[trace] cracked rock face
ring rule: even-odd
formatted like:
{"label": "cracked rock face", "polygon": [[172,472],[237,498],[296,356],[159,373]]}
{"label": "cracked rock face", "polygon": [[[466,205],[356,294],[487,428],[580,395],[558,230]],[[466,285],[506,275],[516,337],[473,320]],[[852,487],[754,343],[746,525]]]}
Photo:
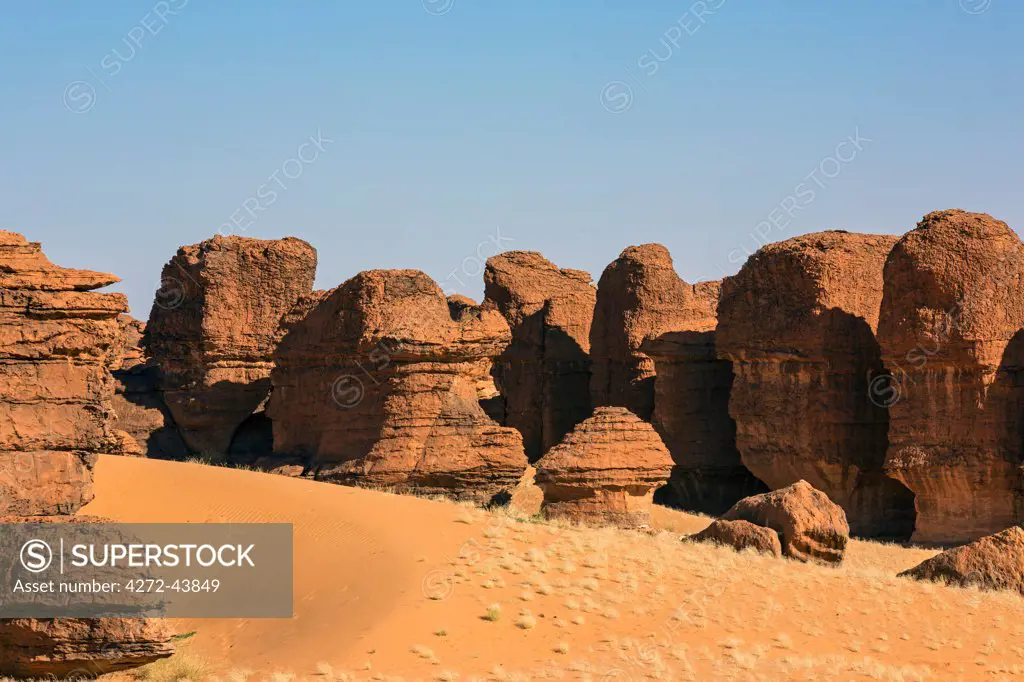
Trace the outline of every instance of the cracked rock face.
{"label": "cracked rock face", "polygon": [[496,361],[495,377],[505,401],[504,424],[515,428],[522,434],[527,455],[533,463],[576,425],[590,415],[590,334],[596,296],[589,273],[557,267],[537,252],[510,251],[488,259],[485,274],[485,304],[497,308],[511,327],[512,341]]}
{"label": "cracked rock face", "polygon": [[907,539],[914,525],[913,493],[883,471],[890,415],[872,392],[875,378],[885,373],[875,332],[882,298],[882,271],[885,260],[898,237],[830,231],[806,235],[763,247],[747,261],[739,273],[723,282],[716,341],[718,357],[731,361],[735,375],[728,408],[737,425],[737,443],[744,465],[773,490],[804,479],[843,508],[856,535]]}
{"label": "cracked rock face", "polygon": [[1024,356],[1024,244],[1007,224],[984,214],[950,210],[930,213],[895,245],[885,265],[885,288],[878,333],[885,364],[894,377],[881,396],[888,406],[890,425],[886,470],[915,493],[918,512],[914,541],[930,543],[964,543],[1021,521],[1022,411],[1021,376]]}
{"label": "cracked rock face", "polygon": [[269,413],[273,421],[274,453],[307,459],[318,479],[348,484],[381,487],[484,501],[513,490],[528,466],[518,431],[497,425],[482,409],[477,395],[482,368],[501,353],[511,340],[507,323],[493,307],[486,305],[468,310],[450,308],[441,288],[426,275],[416,270],[377,270],[360,273],[335,289],[305,300],[289,317],[286,334],[277,351]]}
{"label": "cracked rock face", "polygon": [[24,516],[71,514],[92,499],[92,470],[97,453],[110,451],[115,441],[112,427],[111,400],[114,388],[108,367],[116,352],[120,332],[118,316],[128,308],[124,295],[91,291],[119,281],[117,277],[104,273],[53,266],[42,252],[40,245],[12,232],[0,231],[0,438],[0,514]]}
{"label": "cracked rock face", "polygon": [[255,412],[269,396],[273,352],[281,336],[281,321],[303,295],[311,294],[317,260],[315,249],[300,239],[261,240],[234,236],[218,236],[199,244],[182,247],[162,271],[162,285],[151,312],[145,339],[146,351],[160,367],[164,400],[190,450],[218,459],[226,456],[238,427]]}
{"label": "cracked rock face", "polygon": [[578,425],[556,446],[537,462],[536,483],[544,492],[542,511],[549,518],[567,518],[579,523],[633,527],[649,525],[654,491],[667,481],[673,464],[671,456],[658,435],[650,425],[622,407],[598,407],[592,416]]}

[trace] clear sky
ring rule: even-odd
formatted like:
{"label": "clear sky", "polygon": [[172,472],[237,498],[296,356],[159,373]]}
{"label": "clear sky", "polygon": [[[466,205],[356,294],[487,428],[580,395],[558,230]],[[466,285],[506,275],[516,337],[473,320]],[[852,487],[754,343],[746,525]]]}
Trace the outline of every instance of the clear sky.
{"label": "clear sky", "polygon": [[671,249],[679,274],[690,283],[734,273],[757,244],[820,229],[901,233],[931,210],[956,207],[992,213],[1020,231],[1024,224],[1022,101],[1024,3],[1013,0],[707,0],[703,2],[651,0],[413,0],[268,2],[263,0],[105,0],[101,2],[37,0],[5,3],[0,29],[0,225],[41,241],[54,263],[117,273],[137,317],[147,317],[162,266],[179,247],[225,231],[267,239],[294,234],[319,249],[318,288],[333,287],[364,268],[421,268],[451,292],[481,296],[480,257],[508,249],[539,250],[560,266],[599,272],[628,245],[656,241]]}

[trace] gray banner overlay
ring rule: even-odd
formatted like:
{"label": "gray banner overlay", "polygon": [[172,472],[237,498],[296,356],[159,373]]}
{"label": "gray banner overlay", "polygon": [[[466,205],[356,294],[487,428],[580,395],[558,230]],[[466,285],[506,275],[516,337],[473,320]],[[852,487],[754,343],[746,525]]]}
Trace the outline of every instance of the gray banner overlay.
{"label": "gray banner overlay", "polygon": [[53,617],[290,618],[293,614],[293,537],[291,524],[133,524],[79,523],[71,516],[66,523],[0,523],[0,618],[49,618]]}

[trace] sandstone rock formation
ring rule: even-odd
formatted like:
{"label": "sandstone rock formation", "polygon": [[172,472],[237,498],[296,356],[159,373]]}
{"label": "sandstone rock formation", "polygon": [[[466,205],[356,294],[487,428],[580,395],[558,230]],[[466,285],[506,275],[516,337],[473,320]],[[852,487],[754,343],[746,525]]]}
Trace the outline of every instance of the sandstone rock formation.
{"label": "sandstone rock formation", "polygon": [[664,484],[670,475],[672,464],[671,456],[652,427],[622,407],[598,407],[592,416],[578,425],[536,463],[536,482],[544,491],[543,512],[549,518],[566,518],[577,522],[596,525],[608,524],[629,527],[649,525],[654,490]]}
{"label": "sandstone rock formation", "polygon": [[172,416],[165,404],[160,389],[160,371],[156,363],[146,358],[142,346],[142,340],[145,324],[126,315],[122,315],[120,320],[123,346],[120,359],[111,368],[115,384],[115,392],[111,404],[115,415],[114,428],[126,436],[121,454],[137,455],[165,459],[183,459],[189,456],[189,451],[177,429]]}
{"label": "sandstone rock formation", "polygon": [[[502,424],[504,420],[506,408],[506,402],[497,387],[494,377],[495,372],[493,358],[482,358],[475,363],[474,372],[474,382],[477,398],[485,413],[497,423]],[[457,322],[461,322],[472,317],[480,318],[482,312],[481,307],[472,300],[467,297],[459,295],[448,295],[447,300],[451,317]]]}
{"label": "sandstone rock formation", "polygon": [[658,493],[658,502],[685,509],[719,515],[744,497],[769,490],[743,465],[736,443],[736,426],[728,410],[733,375],[731,362],[717,357],[715,344],[716,312],[721,284],[715,281],[682,286],[678,309],[670,318],[672,331],[660,334],[655,324],[649,325],[652,330],[640,345],[640,352],[652,360],[658,374],[654,378],[654,409],[651,420],[673,457],[675,464],[669,484]]}
{"label": "sandstone rock formation", "polygon": [[[44,256],[38,243],[27,242],[21,235],[0,230],[0,396],[0,523],[37,522],[66,518],[92,499],[92,470],[97,453],[117,450],[122,443],[114,426],[111,407],[114,385],[109,369],[122,355],[119,315],[128,308],[124,295],[92,292],[119,280],[110,274],[56,267]],[[155,621],[114,619],[20,619],[0,621],[0,675],[38,678],[82,669],[92,674],[144,664],[173,652],[170,629]]]}
{"label": "sandstone rock formation", "polygon": [[560,269],[536,252],[510,251],[488,259],[485,274],[485,302],[495,306],[504,316],[512,331],[512,342],[498,360],[495,369],[496,379],[506,403],[504,425],[516,428],[522,434],[527,455],[532,463],[591,413],[589,341],[596,293],[589,274],[580,270]]}
{"label": "sandstone rock formation", "polygon": [[440,288],[426,275],[412,269],[362,272],[329,293],[321,295],[306,315],[290,314],[286,334],[276,351],[272,395],[268,409],[273,425],[275,453],[308,459],[317,478],[341,483],[375,486],[487,501],[514,488],[527,467],[519,432],[497,425],[480,408],[476,388],[481,362],[497,357],[511,341],[508,326],[498,312],[486,305],[456,321]]}
{"label": "sandstone rock formation", "polygon": [[844,511],[822,492],[815,489],[803,479],[791,485],[771,492],[750,497],[740,501],[721,518],[728,521],[741,520],[772,529],[778,533],[781,539],[783,553],[787,556],[804,562],[811,561],[828,564],[838,564],[842,562],[849,539],[849,528]]}
{"label": "sandstone rock formation", "polygon": [[0,514],[23,515],[71,514],[91,499],[91,472],[97,453],[107,451],[114,445],[110,403],[114,387],[108,368],[116,352],[119,335],[118,315],[128,309],[124,295],[92,292],[119,280],[111,274],[55,267],[43,254],[40,246],[13,232],[0,230],[0,432]]}
{"label": "sandstone rock formation", "polygon": [[1011,590],[1024,594],[1024,528],[1013,526],[1002,531],[982,538],[974,542],[945,551],[898,575],[902,576],[945,583],[964,587],[972,586],[993,590]]}
{"label": "sandstone rock formation", "polygon": [[885,373],[875,333],[882,296],[882,268],[896,237],[831,231],[805,235],[763,247],[749,259],[738,274],[723,283],[716,340],[718,356],[732,361],[734,374],[729,410],[737,425],[737,443],[744,465],[773,490],[804,478],[846,510],[854,533],[873,537],[908,538],[914,523],[913,495],[902,484],[886,476],[883,469],[887,441],[888,413],[871,392],[875,378]]}
{"label": "sandstone rock formation", "polygon": [[650,357],[640,349],[645,338],[669,331],[688,330],[696,326],[714,328],[715,304],[714,295],[698,300],[693,287],[682,280],[676,273],[668,250],[659,243],[628,247],[604,271],[598,284],[593,323],[590,334],[590,352],[592,364],[591,396],[595,406],[624,406],[645,421],[650,421],[655,404],[654,395],[655,366]]}
{"label": "sandstone rock formation", "polygon": [[159,365],[165,401],[186,443],[194,451],[213,458],[225,457],[238,427],[266,401],[270,387],[271,356],[280,338],[280,319],[291,310],[301,296],[311,293],[316,266],[316,251],[300,239],[260,240],[234,236],[218,236],[199,244],[183,247],[163,269],[162,282],[147,325],[145,343],[148,354]]}
{"label": "sandstone rock formation", "polygon": [[1004,528],[1023,519],[1021,492],[1022,431],[1021,376],[1024,360],[1024,245],[1009,226],[987,215],[951,210],[930,213],[895,245],[885,265],[885,288],[878,334],[886,366],[893,373],[894,383],[883,388],[891,416],[886,470],[915,493],[918,511],[914,541],[942,543],[965,542]]}
{"label": "sandstone rock formation", "polygon": [[34,679],[84,679],[144,665],[174,654],[173,630],[161,620],[105,618],[101,619],[13,619],[0,621],[0,675]]}
{"label": "sandstone rock formation", "polygon": [[746,521],[740,520],[731,521],[718,519],[702,531],[689,537],[689,540],[697,542],[709,542],[721,545],[730,546],[739,551],[750,548],[760,553],[767,554],[780,559],[782,555],[782,548],[778,533],[775,530]]}

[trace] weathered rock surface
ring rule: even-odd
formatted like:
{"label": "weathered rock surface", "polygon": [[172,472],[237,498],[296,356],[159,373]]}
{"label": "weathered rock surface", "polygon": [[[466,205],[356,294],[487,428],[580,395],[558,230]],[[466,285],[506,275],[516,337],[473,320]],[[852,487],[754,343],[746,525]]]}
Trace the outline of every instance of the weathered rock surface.
{"label": "weathered rock surface", "polygon": [[159,365],[165,402],[187,445],[197,453],[214,458],[225,457],[237,428],[265,402],[270,389],[271,356],[280,338],[281,320],[303,295],[311,294],[316,265],[316,251],[300,239],[260,240],[234,236],[218,236],[199,244],[183,247],[163,269],[162,282],[147,325],[145,343],[148,355]]}
{"label": "weathered rock surface", "polygon": [[991,590],[1009,590],[1024,593],[1024,528],[1013,526],[995,534],[986,536],[971,543],[945,551],[898,575],[902,576],[945,583],[964,587],[973,586]]}
{"label": "weathered rock surface", "polygon": [[[92,470],[98,453],[116,451],[122,446],[121,434],[114,428],[111,402],[115,386],[109,368],[120,362],[123,352],[119,315],[128,308],[124,295],[96,293],[91,290],[119,281],[110,274],[56,267],[45,258],[38,243],[27,242],[21,235],[0,230],[0,523],[54,520],[62,522],[92,499]],[[91,674],[132,667],[172,654],[171,632],[163,623],[141,620],[103,619],[0,620],[0,675],[36,678],[84,670]]]}
{"label": "weathered rock surface", "polygon": [[111,403],[115,417],[114,428],[125,436],[121,454],[135,455],[166,459],[183,459],[189,456],[189,451],[177,429],[172,416],[164,402],[160,386],[160,371],[156,363],[145,357],[142,342],[145,324],[126,315],[121,315],[121,323],[123,347],[120,361],[115,363],[112,373],[115,384],[115,393]]}
{"label": "weathered rock surface", "polygon": [[1021,376],[1024,360],[1024,246],[1008,225],[987,215],[951,210],[930,213],[895,245],[885,265],[885,288],[878,334],[886,367],[892,371],[895,383],[884,388],[890,415],[889,445],[885,469],[916,493],[917,523],[913,539],[919,542],[949,543],[970,541],[1022,520],[1021,479],[1022,441]]}
{"label": "weathered rock surface", "polygon": [[175,650],[171,639],[175,632],[162,620],[105,618],[101,619],[11,619],[0,621],[0,675],[22,678],[41,679],[53,676],[59,678],[82,679],[141,666],[172,655]]}
{"label": "weathered rock surface", "polygon": [[512,332],[512,342],[497,360],[495,370],[498,386],[505,399],[504,425],[514,427],[522,434],[527,455],[532,463],[591,413],[589,340],[596,295],[590,275],[584,271],[558,268],[537,252],[510,251],[488,259],[485,274],[485,302],[495,306],[505,318]]}
{"label": "weathered rock surface", "polygon": [[645,338],[669,331],[692,329],[694,325],[705,326],[709,317],[714,328],[714,307],[711,301],[696,301],[694,288],[676,274],[669,251],[659,243],[628,247],[604,271],[598,284],[593,323],[590,334],[590,352],[592,364],[591,396],[595,406],[624,406],[645,421],[650,421],[655,403],[654,393],[655,367],[651,358],[640,349]]}
{"label": "weathered rock surface", "polygon": [[887,444],[888,413],[872,393],[874,379],[885,372],[875,334],[882,297],[882,268],[896,237],[831,231],[806,235],[763,247],[748,260],[739,273],[723,282],[716,339],[717,355],[732,362],[734,374],[729,410],[737,425],[737,443],[744,465],[773,490],[804,478],[846,510],[854,534],[904,539],[912,533],[914,518],[913,496],[901,483],[886,476],[883,469]]}
{"label": "weathered rock surface", "polygon": [[116,444],[111,423],[111,399],[114,387],[108,368],[115,355],[120,334],[118,316],[128,308],[124,295],[91,292],[119,280],[110,274],[56,267],[43,254],[39,243],[29,242],[19,234],[0,230],[0,514],[27,515],[71,514],[92,498],[91,473],[96,453],[108,451]]}
{"label": "weathered rock surface", "polygon": [[732,547],[738,551],[751,548],[760,553],[767,554],[778,558],[782,557],[782,548],[779,535],[775,530],[746,521],[740,520],[729,521],[720,519],[715,521],[703,531],[689,537],[689,540],[697,542],[708,542]]}
{"label": "weathered rock surface", "polygon": [[683,286],[683,294],[670,331],[659,334],[655,325],[639,348],[654,364],[658,375],[654,379],[654,409],[651,420],[676,462],[668,485],[659,491],[656,497],[659,503],[718,516],[742,498],[769,490],[743,465],[736,443],[736,426],[728,410],[733,375],[731,362],[717,357],[715,345],[716,312],[721,286],[720,282],[714,281]]}
{"label": "weathered rock surface", "polygon": [[317,479],[343,483],[374,486],[487,501],[514,488],[527,467],[519,432],[499,426],[484,413],[476,396],[481,362],[497,357],[511,340],[508,325],[497,311],[486,305],[456,321],[440,288],[426,275],[412,269],[362,272],[322,297],[304,317],[291,314],[287,334],[276,351],[272,397],[267,411],[273,421],[274,453],[308,460]]}
{"label": "weathered rock surface", "polygon": [[670,475],[672,464],[671,456],[652,427],[623,407],[598,407],[592,416],[578,425],[536,463],[536,482],[544,492],[543,511],[548,518],[566,518],[577,522],[596,525],[608,524],[629,527],[649,525],[654,490],[664,484]]}
{"label": "weathered rock surface", "polygon": [[[506,402],[497,387],[494,377],[495,371],[493,358],[482,358],[475,363],[474,370],[474,382],[477,398],[485,413],[497,423],[502,424],[505,418]],[[472,317],[479,318],[483,313],[481,306],[467,297],[459,295],[449,295],[447,299],[451,318],[457,322],[461,322]]]}
{"label": "weathered rock surface", "polygon": [[741,500],[721,518],[728,521],[741,520],[772,529],[781,537],[783,553],[787,556],[804,562],[813,561],[828,564],[838,564],[842,562],[849,539],[849,528],[844,510],[831,501],[828,496],[801,480],[787,487]]}

